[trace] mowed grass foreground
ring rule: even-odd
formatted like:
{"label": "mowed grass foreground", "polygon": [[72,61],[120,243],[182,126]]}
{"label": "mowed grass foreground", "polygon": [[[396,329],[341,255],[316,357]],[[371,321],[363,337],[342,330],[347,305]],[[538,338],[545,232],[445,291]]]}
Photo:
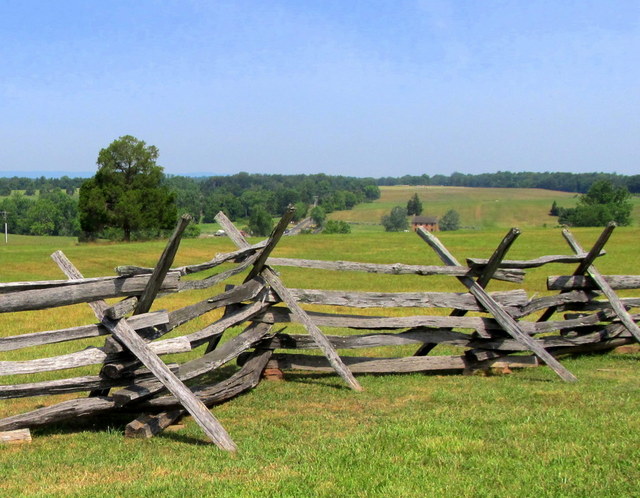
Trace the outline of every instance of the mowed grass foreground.
{"label": "mowed grass foreground", "polygon": [[[636,496],[640,450],[640,385],[640,355],[611,353],[561,360],[581,380],[574,384],[564,383],[546,367],[517,371],[507,376],[478,377],[410,375],[358,376],[366,392],[352,393],[336,375],[287,375],[287,382],[262,382],[255,390],[212,410],[241,448],[235,456],[216,449],[191,419],[178,432],[167,432],[150,440],[127,440],[122,435],[122,428],[133,416],[70,423],[33,431],[35,440],[30,445],[0,446],[0,495],[143,496],[533,496]],[[48,254],[61,248],[86,276],[109,275],[117,264],[153,265],[165,242],[77,246],[72,239],[11,237],[9,246],[0,245],[0,281],[63,278]],[[282,239],[275,256],[439,265],[438,259],[414,233],[361,233],[339,236],[300,236]],[[335,273],[281,268],[282,279],[291,287],[398,291],[463,289],[455,280],[446,279]],[[66,308],[62,314],[50,311],[0,315],[1,336],[92,322],[90,310],[84,305]],[[617,228],[598,266],[607,274],[638,274],[637,244],[640,229]],[[571,253],[558,230],[526,229],[508,256],[512,259]],[[441,239],[461,261],[467,256],[489,257],[505,230],[441,233]],[[199,263],[233,247],[227,238],[184,240],[175,264]],[[0,417],[67,399],[60,396],[28,400],[0,401]],[[545,274],[565,274],[573,268],[558,265],[530,272],[524,285],[530,294],[544,292]],[[180,295],[160,300],[158,307],[172,308],[195,301],[194,295]],[[586,247],[596,239],[599,229],[573,230]],[[514,284],[493,282],[488,290],[514,288]],[[61,346],[52,345],[49,354],[61,354]],[[368,351],[372,355],[390,354],[386,352]],[[225,367],[226,376],[235,368]]]}

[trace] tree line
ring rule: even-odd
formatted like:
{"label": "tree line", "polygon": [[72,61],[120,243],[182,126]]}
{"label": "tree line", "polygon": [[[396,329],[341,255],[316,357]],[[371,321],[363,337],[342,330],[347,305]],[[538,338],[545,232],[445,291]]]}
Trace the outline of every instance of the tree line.
{"label": "tree line", "polygon": [[536,188],[578,193],[586,193],[595,181],[605,180],[617,187],[625,187],[630,193],[640,193],[640,175],[621,175],[613,173],[576,173],[554,172],[517,172],[499,171],[495,173],[467,174],[455,172],[450,175],[437,174],[432,176],[426,174],[414,176],[410,175],[399,177],[385,177],[377,179],[377,185],[382,186],[408,185],[480,187],[491,188]]}
{"label": "tree line", "polygon": [[[306,216],[311,204],[317,212],[325,213],[352,208],[359,203],[372,201],[380,197],[380,191],[375,180],[319,174],[313,175],[271,175],[240,173],[235,175],[202,177],[165,176],[162,167],[157,165],[158,148],[128,135],[115,140],[98,154],[96,175],[88,179],[46,179],[0,178],[4,189],[0,194],[0,211],[6,213],[10,233],[34,235],[77,235],[83,240],[102,238],[127,240],[155,238],[172,228],[178,215],[189,213],[196,222],[212,223],[217,212],[224,211],[231,220],[246,220],[258,236],[270,232],[272,218],[280,216],[289,204],[295,205],[297,219]],[[190,225],[191,235],[199,233],[196,225]]]}

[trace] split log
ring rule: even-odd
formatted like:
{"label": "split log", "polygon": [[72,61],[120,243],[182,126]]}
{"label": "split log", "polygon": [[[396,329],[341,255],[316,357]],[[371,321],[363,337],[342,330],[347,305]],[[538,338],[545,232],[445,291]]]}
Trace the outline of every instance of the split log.
{"label": "split log", "polygon": [[[169,271],[176,271],[183,275],[191,274],[214,268],[226,262],[239,262],[243,261],[248,257],[254,254],[266,245],[266,241],[262,241],[254,245],[228,253],[219,254],[214,258],[208,262],[197,264],[173,268]],[[114,268],[117,274],[123,276],[129,276],[143,274],[151,274],[154,268],[148,268],[130,265],[124,265]]]}
{"label": "split log", "polygon": [[[74,340],[101,336],[111,334],[102,324],[92,324],[88,325],[56,330],[39,332],[0,338],[0,352],[9,351],[29,347],[64,342]],[[159,311],[131,317],[128,321],[135,330],[139,330],[150,327],[163,325],[169,323],[169,314],[164,311]]]}
{"label": "split log", "polygon": [[[134,382],[149,380],[152,376],[149,370],[145,368],[140,368],[128,372],[116,379],[105,378],[101,376],[87,376],[12,385],[0,385],[0,399],[5,399],[46,395],[55,395],[96,390],[102,390],[120,386],[128,385]],[[177,371],[178,365],[168,365],[173,372]]]}
{"label": "split log", "polygon": [[[189,343],[190,350],[219,337],[229,328],[238,325],[251,319],[256,315],[262,312],[271,305],[267,303],[256,302],[239,308],[224,316],[219,320],[205,327],[199,331],[177,338],[178,342],[173,344],[174,340],[172,339],[151,343],[152,348],[160,348],[162,345],[162,354],[167,354],[171,352],[182,352],[180,348],[186,348],[185,343]],[[127,370],[138,367],[140,362],[136,359],[121,359],[111,358],[103,368],[101,373],[110,378],[116,378]],[[175,350],[171,350],[172,346]]]}
{"label": "split log", "polygon": [[[492,314],[496,320],[503,328],[510,335],[524,344],[560,376],[564,381],[577,381],[576,377],[563,366],[537,342],[527,334],[523,332],[519,324],[509,315],[489,296],[483,288],[476,284],[471,278],[461,277],[459,279],[482,304],[488,312]],[[417,232],[438,254],[445,264],[452,265],[457,265],[457,261],[441,243],[437,238],[422,228],[418,228]]]}
{"label": "split log", "polygon": [[138,297],[132,296],[124,299],[118,303],[108,308],[104,311],[104,316],[112,320],[117,320],[124,317],[129,313],[133,312],[138,302]]}
{"label": "split log", "polygon": [[[241,353],[263,339],[268,333],[271,327],[266,324],[252,324],[240,334],[217,349],[197,359],[184,363],[177,372],[178,379],[185,381],[192,379],[214,370],[237,357]],[[150,396],[162,390],[163,384],[156,381],[150,381],[131,386],[115,393],[114,398],[121,406]]]}
{"label": "split log", "polygon": [[[500,263],[499,268],[523,269],[536,268],[547,264],[558,263],[581,263],[587,255],[587,252],[574,255],[556,255],[544,256],[529,260],[504,260]],[[466,260],[469,267],[475,268],[479,268],[483,267],[487,264],[488,260],[479,258],[467,258]],[[606,251],[602,251],[597,255],[602,256],[606,254]]]}
{"label": "split log", "polygon": [[10,444],[31,443],[32,439],[29,429],[19,429],[11,431],[4,432],[0,432],[0,443]]}
{"label": "split log", "polygon": [[[359,329],[384,330],[405,329],[419,327],[448,328],[458,328],[489,332],[493,330],[502,330],[494,319],[481,317],[458,317],[422,315],[395,317],[335,314],[315,312],[306,312],[316,326]],[[276,323],[299,322],[289,309],[277,307],[254,317],[254,321],[261,321],[267,323]]]}
{"label": "split log", "polygon": [[[418,328],[395,334],[382,333],[344,336],[327,335],[326,337],[335,349],[373,348],[387,346],[396,346],[429,342],[442,343],[463,347],[467,346],[473,339],[470,335],[445,329],[435,329]],[[317,349],[318,347],[313,338],[307,335],[291,335],[279,333],[270,341],[269,346],[274,349]]]}
{"label": "split log", "polygon": [[70,400],[66,401],[47,407],[37,409],[29,412],[8,417],[0,420],[0,431],[7,430],[14,430],[24,428],[31,428],[50,424],[64,420],[78,418],[89,415],[95,415],[109,411],[115,408],[115,403],[110,397],[90,397]]}
{"label": "split log", "polygon": [[264,289],[264,284],[263,280],[258,278],[235,287],[218,295],[199,302],[170,312],[168,330],[169,331],[210,311],[226,306],[255,298]]}
{"label": "split log", "polygon": [[[547,290],[572,290],[581,289],[598,290],[598,287],[592,277],[583,275],[576,275],[572,276],[551,276],[547,277]],[[606,275],[602,278],[609,284],[612,289],[617,290],[636,289],[640,288],[640,275]]]}
{"label": "split log", "polygon": [[[304,304],[342,306],[356,308],[367,308],[371,307],[378,308],[401,307],[424,308],[453,308],[471,311],[485,311],[473,296],[467,293],[428,292],[400,292],[396,293],[376,292],[362,292],[308,289],[288,289],[297,301]],[[515,290],[489,293],[493,298],[502,305],[508,307],[523,307],[529,302],[525,290]],[[276,298],[272,293],[266,298],[270,301],[275,302]]]}
{"label": "split log", "polygon": [[[268,284],[278,295],[296,317],[304,326],[319,346],[338,375],[353,389],[357,391],[361,391],[362,387],[341,360],[336,351],[326,339],[321,331],[311,320],[306,313],[297,303],[295,299],[281,281],[277,274],[269,267],[264,267],[262,274]],[[248,243],[240,232],[221,211],[214,217],[225,229],[228,235],[237,246],[242,247],[247,247]]]}
{"label": "split log", "polygon": [[195,290],[200,290],[209,288],[232,277],[233,276],[243,272],[255,262],[259,258],[259,253],[256,253],[240,263],[236,267],[212,276],[199,280],[188,280],[180,282],[180,291]]}
{"label": "split log", "polygon": [[[29,412],[8,417],[0,420],[0,431],[6,431],[52,424],[66,420],[98,415],[118,408],[112,397],[104,397],[82,398],[65,401],[51,406],[37,409]],[[263,351],[239,371],[227,380],[215,385],[194,390],[203,402],[209,405],[221,402],[234,396],[245,390],[256,386],[263,368],[271,355],[271,351]],[[181,405],[178,399],[172,396],[150,399],[134,407],[137,409],[166,409]],[[259,367],[261,361],[265,362]]]}
{"label": "split log", "polygon": [[[623,324],[636,339],[640,343],[640,327],[638,327],[623,305],[620,300],[611,287],[606,281],[601,273],[591,264],[585,270],[597,285],[599,289],[608,299],[613,310]],[[580,245],[570,232],[566,228],[563,232],[563,236],[575,252],[580,252],[582,249]]]}
{"label": "split log", "polygon": [[[249,358],[241,369],[229,378],[212,386],[193,388],[194,393],[208,406],[221,403],[238,395],[254,387],[259,383],[261,374],[272,354],[272,350],[257,350],[249,354]],[[155,415],[145,415],[128,424],[125,430],[125,436],[128,431],[145,438],[151,437],[162,431],[186,413],[183,409],[179,408],[169,411],[161,412]],[[179,402],[171,396],[158,397],[142,403],[149,409],[156,409],[160,407],[172,406]]]}
{"label": "split log", "polygon": [[[122,359],[122,354],[112,355],[107,354],[103,348],[90,347],[82,351],[51,357],[20,361],[0,361],[0,376],[26,374],[54,371],[102,363],[112,361],[118,361]],[[184,337],[178,337],[148,344],[149,349],[156,355],[162,355],[192,351],[191,343]]]}
{"label": "split log", "polygon": [[[470,366],[469,361],[463,356],[410,356],[412,357],[388,358],[356,357],[344,357],[344,361],[354,373],[366,374],[412,373],[417,372],[463,370]],[[272,361],[267,365],[284,370],[301,370],[315,372],[330,372],[331,370],[326,358],[318,356],[291,354],[274,354]],[[537,362],[533,361],[528,357],[512,356],[514,357],[501,356],[494,366],[506,366],[521,367],[534,366]]]}
{"label": "split log", "polygon": [[[150,277],[145,275],[131,277],[107,277],[99,279],[89,279],[65,281],[66,285],[13,292],[0,294],[0,313],[45,309],[81,303],[86,303],[103,299],[141,295]],[[169,273],[160,288],[164,291],[174,291],[178,290],[179,273]]]}
{"label": "split log", "polygon": [[146,414],[139,417],[128,424],[125,428],[125,437],[134,438],[142,438],[147,439],[152,437],[166,428],[171,425],[185,414],[185,410],[178,408],[173,410],[156,414]]}
{"label": "split log", "polygon": [[[501,241],[483,268],[481,273],[476,280],[476,284],[481,288],[485,288],[491,280],[497,270],[499,265],[512,245],[519,236],[521,232],[516,228],[512,228]],[[438,343],[425,343],[417,350],[414,356],[426,356]],[[468,310],[458,308],[453,310],[450,314],[452,316],[464,316]]]}
{"label": "split log", "polygon": [[169,240],[142,293],[139,297],[137,305],[134,314],[140,314],[148,312],[165,279],[179,247],[182,235],[192,218],[189,214],[183,214],[178,221],[177,225]]}
{"label": "split log", "polygon": [[[384,264],[364,263],[345,261],[308,260],[287,258],[269,258],[266,263],[270,266],[292,266],[296,267],[340,271],[351,271],[386,274],[402,274],[458,276],[477,276],[479,271],[459,265],[450,267],[431,265],[410,265],[397,263],[393,264]],[[518,283],[523,281],[524,271],[507,269],[496,272],[494,279]]]}
{"label": "split log", "polygon": [[237,447],[224,428],[205,406],[193,394],[169,369],[149,347],[123,319],[115,323],[104,319],[104,323],[111,331],[113,336],[125,345],[154,375],[166,389],[179,399],[181,404],[193,417],[209,438],[219,447],[228,451],[235,451]]}
{"label": "split log", "polygon": [[552,296],[546,296],[534,299],[524,306],[517,312],[511,314],[516,318],[521,318],[550,307],[559,308],[572,304],[583,303],[587,303],[595,296],[593,293],[582,291],[572,291]]}
{"label": "split log", "polygon": [[[244,364],[241,369],[227,379],[212,386],[202,386],[193,388],[193,392],[208,406],[210,406],[221,403],[257,386],[260,381],[261,374],[272,355],[272,350],[257,349],[249,354],[249,358]],[[172,396],[164,396],[145,400],[135,406],[145,410],[158,409],[166,409],[178,405],[177,399]]]}

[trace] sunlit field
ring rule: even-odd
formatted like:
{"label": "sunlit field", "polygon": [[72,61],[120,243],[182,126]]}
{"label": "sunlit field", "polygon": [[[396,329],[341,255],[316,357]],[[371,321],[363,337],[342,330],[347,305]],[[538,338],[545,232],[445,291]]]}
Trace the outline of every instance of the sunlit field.
{"label": "sunlit field", "polygon": [[[394,186],[381,188],[381,197],[377,202],[357,205],[353,210],[332,213],[330,218],[359,223],[372,223],[379,224],[382,216],[389,213],[392,208],[397,205],[405,206],[413,194],[417,193],[423,205],[423,215],[441,217],[450,209],[455,209],[460,214],[461,226],[470,229],[510,228],[515,226],[520,228],[541,227],[553,227],[557,225],[557,218],[548,214],[554,201],[561,207],[568,208],[575,207],[579,194],[539,189],[476,188],[428,186]],[[634,207],[633,219],[640,220],[640,198],[636,196],[632,198]]]}
{"label": "sunlit field", "polygon": [[[286,382],[264,382],[250,392],[212,410],[241,449],[233,456],[215,448],[189,417],[183,429],[162,434],[150,440],[125,440],[121,430],[136,415],[80,421],[34,430],[31,445],[0,446],[0,495],[145,496],[343,496],[632,496],[637,494],[640,450],[640,383],[640,354],[608,353],[560,360],[580,381],[574,384],[563,383],[548,367],[528,369],[501,376],[421,375],[366,375],[358,378],[366,391],[355,394],[335,375],[286,374]],[[427,215],[454,207],[472,229],[438,234],[440,238],[461,262],[467,257],[489,257],[513,221],[523,232],[509,253],[509,260],[572,253],[551,218],[545,215],[554,199],[562,206],[576,201],[567,194],[487,189],[473,190],[475,201],[448,206],[444,188],[383,189],[382,200],[331,217],[371,223],[397,203],[405,203],[413,191],[419,191]],[[78,245],[74,239],[9,236],[9,244],[0,244],[0,282],[65,278],[48,255],[61,248],[86,277],[112,275],[114,266],[125,264],[152,266],[166,242]],[[273,256],[386,263],[441,264],[431,249],[412,232],[386,233],[377,225],[356,225],[350,235],[305,235],[283,238]],[[463,291],[456,279],[329,272],[278,267],[284,282],[290,287],[384,291],[435,290]],[[0,337],[91,322],[93,314],[85,304],[62,309],[0,315]],[[637,252],[640,228],[617,228],[596,266],[605,274],[640,274]],[[214,237],[183,241],[175,265],[198,263],[235,248],[227,237]],[[572,265],[555,265],[531,271],[522,285],[492,281],[488,290],[525,288],[530,295],[545,293],[545,276],[572,273]],[[0,401],[0,417],[72,398],[73,395]],[[222,285],[212,290],[179,294],[159,299],[154,309],[180,307],[223,290]],[[595,241],[601,229],[588,228],[571,230],[586,249]],[[509,206],[518,199],[530,208],[528,223]],[[29,357],[29,350],[0,354],[3,360]],[[69,345],[47,345],[47,355],[62,354]],[[387,349],[366,351],[371,356],[395,354]],[[215,318],[208,315],[191,326],[196,328]],[[224,376],[233,373],[235,365],[224,367]],[[39,379],[69,374],[42,374]]]}

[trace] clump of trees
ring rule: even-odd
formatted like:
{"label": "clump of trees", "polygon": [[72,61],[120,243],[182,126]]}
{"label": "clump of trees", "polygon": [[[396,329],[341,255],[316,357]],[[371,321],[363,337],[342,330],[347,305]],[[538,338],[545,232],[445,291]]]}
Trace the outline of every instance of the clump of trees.
{"label": "clump of trees", "polygon": [[381,222],[387,232],[394,232],[407,230],[409,228],[407,209],[401,206],[395,206],[390,213],[382,217]]}
{"label": "clump of trees", "polygon": [[422,204],[416,192],[409,200],[406,207],[408,215],[418,215],[422,214],[423,208]]}
{"label": "clump of trees", "polygon": [[310,217],[314,223],[317,227],[322,227],[326,219],[326,213],[324,209],[320,206],[316,206],[310,210]]}
{"label": "clump of trees", "polygon": [[249,221],[248,228],[252,235],[257,236],[266,236],[270,234],[273,228],[273,220],[269,213],[264,208],[257,206],[252,212]]}
{"label": "clump of trees", "polygon": [[606,180],[600,180],[593,183],[588,192],[580,197],[576,208],[560,208],[555,205],[555,211],[559,217],[559,222],[565,224],[573,226],[603,226],[614,220],[618,225],[625,226],[630,224],[632,207],[631,200],[631,195],[626,187],[619,187]]}
{"label": "clump of trees", "polygon": [[130,241],[133,232],[142,233],[144,238],[158,236],[161,229],[172,229],[177,217],[175,195],[163,184],[163,168],[155,164],[160,151],[154,146],[147,146],[145,142],[129,135],[121,137],[99,152],[97,161],[98,169],[96,175],[83,183],[80,189],[79,211],[81,227],[87,239],[92,239],[105,234],[112,235],[121,232],[123,240]]}
{"label": "clump of trees", "polygon": [[446,212],[444,216],[440,219],[439,223],[439,227],[441,231],[454,231],[460,229],[460,215],[455,209],[451,209]]}
{"label": "clump of trees", "polygon": [[346,234],[351,233],[351,226],[346,221],[338,220],[328,220],[324,226],[323,233],[328,234]]}
{"label": "clump of trees", "polygon": [[35,200],[15,191],[9,197],[0,201],[0,211],[7,212],[7,221],[12,233],[24,235],[76,236],[79,231],[77,201],[60,189],[43,192]]}

